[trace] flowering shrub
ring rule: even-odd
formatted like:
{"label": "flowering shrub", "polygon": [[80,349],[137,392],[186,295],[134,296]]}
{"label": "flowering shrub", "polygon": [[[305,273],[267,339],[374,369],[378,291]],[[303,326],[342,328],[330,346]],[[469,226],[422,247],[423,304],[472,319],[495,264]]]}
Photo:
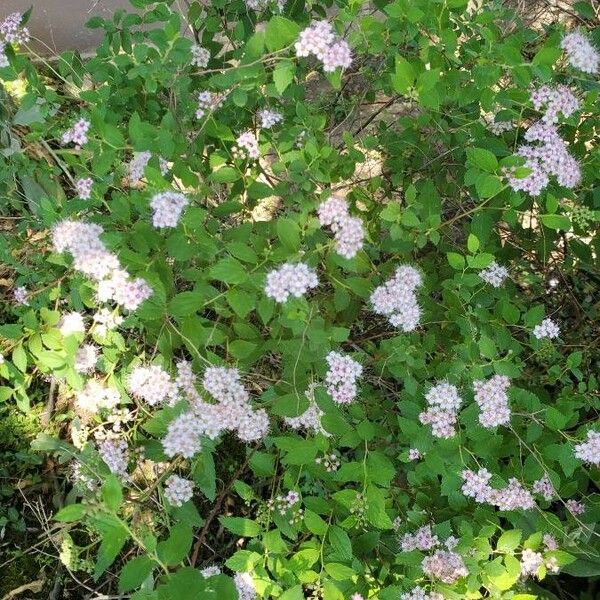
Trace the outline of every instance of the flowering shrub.
{"label": "flowering shrub", "polygon": [[0,330],[0,400],[25,413],[42,399],[53,418],[31,447],[54,463],[64,491],[56,500],[46,542],[80,587],[145,600],[231,599],[420,600],[554,598],[546,584],[563,573],[582,578],[600,574],[598,474],[599,454],[598,332],[589,326],[598,317],[598,52],[599,30],[592,31],[593,6],[577,2],[579,29],[561,22],[538,32],[524,27],[515,13],[492,2],[397,0],[374,3],[189,2],[184,15],[169,1],[131,0],[137,11],[89,21],[105,37],[91,60],[66,51],[53,63],[34,66],[27,54],[26,17],[11,15],[0,25],[0,78],[4,81],[0,162],[3,281],[7,290]]}

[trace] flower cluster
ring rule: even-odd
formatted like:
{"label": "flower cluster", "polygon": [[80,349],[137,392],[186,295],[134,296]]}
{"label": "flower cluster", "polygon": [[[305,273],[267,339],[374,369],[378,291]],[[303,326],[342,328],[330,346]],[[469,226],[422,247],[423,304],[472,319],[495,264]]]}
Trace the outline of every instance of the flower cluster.
{"label": "flower cluster", "polygon": [[371,295],[370,299],[375,313],[386,316],[392,326],[401,328],[405,332],[413,331],[420,324],[421,310],[417,302],[416,289],[422,285],[422,279],[420,273],[413,267],[406,265],[397,266],[394,276],[389,280],[375,289]]}
{"label": "flower cluster", "polygon": [[107,438],[98,442],[98,451],[102,459],[106,464],[111,472],[122,479],[127,479],[127,469],[129,461],[129,454],[127,442],[125,440],[116,438]]}
{"label": "flower cluster", "polygon": [[335,238],[337,252],[342,256],[348,259],[353,258],[362,249],[365,235],[364,227],[360,218],[350,216],[348,204],[344,199],[332,196],[320,204],[318,211],[319,220],[322,226],[330,226]]}
{"label": "flower cluster", "polygon": [[317,287],[318,283],[318,279],[314,270],[308,266],[302,263],[286,263],[278,268],[271,271],[267,274],[267,279],[265,289],[266,295],[271,298],[280,303],[286,302],[290,296],[300,297],[306,294],[308,290]]}
{"label": "flower cluster", "polygon": [[91,379],[86,384],[83,390],[78,392],[76,398],[76,407],[81,410],[89,413],[96,414],[102,409],[113,410],[120,402],[120,393],[114,388],[105,386],[97,380]]}
{"label": "flower cluster", "polygon": [[284,417],[284,422],[290,427],[294,429],[304,429],[315,434],[322,434],[328,437],[329,433],[322,427],[321,419],[325,413],[318,407],[314,397],[314,390],[317,384],[313,384],[306,390],[305,395],[309,401],[309,406],[305,412],[298,416],[294,417]]}
{"label": "flower cluster", "polygon": [[521,569],[521,575],[525,577],[528,576],[536,576],[540,568],[544,563],[544,559],[541,553],[528,549],[524,549],[521,555],[520,565]]}
{"label": "flower cluster", "polygon": [[72,127],[63,133],[62,140],[62,144],[65,145],[69,143],[74,143],[77,149],[89,142],[88,141],[88,132],[91,126],[90,122],[82,118],[75,123]]}
{"label": "flower cluster", "polygon": [[409,592],[401,594],[400,600],[445,600],[442,594],[437,592],[433,592],[427,593],[421,586],[417,586]]}
{"label": "flower cluster", "polygon": [[258,117],[261,128],[266,129],[270,129],[279,123],[283,121],[283,116],[281,113],[268,109],[263,109],[258,112]]}
{"label": "flower cluster", "polygon": [[481,411],[479,416],[479,420],[482,426],[487,428],[491,428],[501,425],[505,425],[509,423],[511,414],[507,392],[511,382],[507,376],[495,375],[486,381],[479,380],[474,382],[475,400]]}
{"label": "flower cluster", "polygon": [[548,85],[544,85],[531,91],[531,102],[536,110],[544,110],[544,115],[541,117],[543,122],[551,124],[558,122],[560,113],[567,118],[581,107],[578,99],[566,85],[559,85],[555,87]]}
{"label": "flower cluster", "polygon": [[53,228],[52,235],[54,251],[60,253],[67,251],[72,255],[74,268],[98,282],[97,297],[100,302],[112,301],[128,310],[133,311],[145,300],[151,296],[152,290],[144,280],[139,278],[132,279],[127,272],[122,269],[116,255],[108,251],[99,237],[103,230],[99,225],[75,221],[66,219],[60,222]]}
{"label": "flower cluster", "polygon": [[28,28],[21,26],[23,16],[19,13],[12,13],[0,23],[0,67],[5,67],[9,66],[9,62],[5,52],[5,47],[10,44],[21,45],[26,44],[30,38],[30,34]]}
{"label": "flower cluster", "polygon": [[255,584],[250,574],[246,572],[242,572],[234,574],[234,582],[238,596],[238,600],[254,600],[257,595]]}
{"label": "flower cluster", "polygon": [[89,374],[94,370],[98,359],[98,348],[92,344],[83,344],[77,351],[74,362],[74,370],[83,374]]}
{"label": "flower cluster", "polygon": [[425,557],[422,562],[422,568],[425,574],[433,578],[438,579],[445,583],[452,584],[462,577],[466,577],[469,573],[464,562],[462,557],[457,553],[450,550],[446,550],[438,549],[430,556]]}
{"label": "flower cluster", "polygon": [[575,456],[584,462],[589,463],[600,468],[600,432],[590,430],[587,434],[587,441],[579,443],[575,447]]}
{"label": "flower cluster", "polygon": [[171,380],[170,375],[158,365],[150,365],[145,367],[141,366],[135,367],[127,379],[127,388],[130,393],[146,402],[151,406],[159,405],[167,402],[171,403],[176,396],[177,389]]}
{"label": "flower cluster", "polygon": [[75,185],[77,193],[79,198],[86,200],[90,199],[92,190],[93,182],[93,178],[81,178],[76,181]]}
{"label": "flower cluster", "polygon": [[571,66],[586,73],[593,74],[598,73],[600,62],[600,54],[593,46],[590,42],[587,36],[580,32],[576,31],[566,35],[561,42],[561,47],[566,53]]}
{"label": "flower cluster", "polygon": [[58,328],[62,335],[66,336],[79,333],[85,333],[86,328],[83,316],[80,312],[72,311],[62,315],[58,324]]}
{"label": "flower cluster", "polygon": [[232,149],[232,151],[234,158],[243,160],[247,159],[256,160],[260,157],[260,151],[257,138],[251,131],[247,131],[237,136],[236,143]]}
{"label": "flower cluster", "polygon": [[408,452],[408,456],[409,460],[414,461],[414,460],[418,460],[423,457],[422,456],[421,452],[416,448],[410,448]]}
{"label": "flower cluster", "polygon": [[[130,186],[135,186],[140,183],[144,176],[145,169],[152,157],[152,153],[148,151],[134,153],[134,154],[127,166],[127,180]],[[168,161],[161,156],[159,156],[159,165],[160,171],[163,176],[167,175],[169,171],[169,166]]]}
{"label": "flower cluster", "polygon": [[336,454],[332,453],[330,454],[326,454],[322,457],[317,457],[315,460],[315,464],[323,466],[327,472],[331,473],[337,471],[339,468],[341,463],[339,458]]}
{"label": "flower cluster", "polygon": [[432,435],[442,438],[449,438],[455,435],[455,427],[457,420],[457,414],[462,402],[456,387],[445,380],[432,387],[425,396],[428,404],[428,410],[420,413],[419,417],[420,423],[432,425]]}
{"label": "flower cluster", "polygon": [[573,516],[578,516],[584,513],[586,509],[585,505],[581,502],[574,499],[570,499],[565,502],[566,507]]}
{"label": "flower cluster", "polygon": [[215,93],[208,91],[201,91],[198,96],[198,107],[195,114],[196,118],[199,119],[203,118],[208,112],[212,112],[221,106],[227,97],[227,93],[224,92],[220,93]]}
{"label": "flower cluster", "polygon": [[180,455],[185,458],[191,458],[201,451],[202,446],[200,436],[203,432],[201,421],[191,412],[185,412],[178,416],[172,421],[168,425],[166,434],[162,441],[163,450],[166,455],[171,458],[177,455]]}
{"label": "flower cluster", "polygon": [[509,275],[509,272],[507,268],[498,264],[498,263],[494,261],[486,268],[479,272],[479,276],[483,281],[496,288],[500,288]]}
{"label": "flower cluster", "polygon": [[179,221],[182,212],[189,203],[188,198],[183,194],[171,191],[156,193],[149,202],[153,212],[152,221],[154,227],[159,228],[176,227]]}
{"label": "flower cluster", "polygon": [[357,392],[356,380],[362,375],[362,366],[351,358],[336,352],[330,352],[326,358],[329,368],[326,374],[325,381],[327,391],[335,402],[339,404],[346,404],[350,403],[355,399]]}
{"label": "flower cluster", "polygon": [[107,335],[108,332],[120,326],[123,321],[123,317],[105,308],[100,308],[93,316],[94,326],[94,330],[98,335],[103,336]]}
{"label": "flower cluster", "polygon": [[547,474],[544,474],[544,476],[534,482],[532,488],[534,492],[543,496],[546,501],[551,501],[555,496],[555,491],[553,486]]}
{"label": "flower cluster", "polygon": [[298,57],[306,57],[313,55],[322,62],[324,72],[334,72],[338,67],[343,69],[350,68],[352,61],[352,53],[350,47],[346,41],[338,38],[334,32],[332,25],[326,21],[313,21],[310,26],[306,28],[301,32],[298,40],[295,44],[296,53]]}
{"label": "flower cluster", "polygon": [[409,552],[414,550],[427,551],[432,549],[439,545],[440,543],[438,536],[433,533],[430,525],[426,525],[419,528],[416,532],[404,534],[400,540],[400,547],[403,552]]}
{"label": "flower cluster", "polygon": [[191,64],[198,67],[203,68],[207,68],[210,58],[210,51],[203,47],[198,44],[193,44],[191,48],[191,53],[192,57]]}
{"label": "flower cluster", "polygon": [[546,318],[539,324],[534,327],[533,332],[534,337],[541,340],[546,338],[551,339],[557,338],[560,334],[560,330],[558,325],[550,318]]}
{"label": "flower cluster", "polygon": [[527,510],[534,508],[535,504],[533,497],[529,491],[525,489],[521,483],[515,478],[510,478],[507,486],[500,490],[492,488],[489,484],[492,474],[484,468],[476,473],[470,470],[463,470],[462,475],[464,482],[462,488],[462,492],[465,496],[474,498],[477,503],[488,503],[495,506],[500,510],[507,511],[522,509]]}
{"label": "flower cluster", "polygon": [[514,121],[496,121],[496,114],[485,114],[482,120],[489,131],[495,135],[500,135],[505,132],[514,129],[515,125]]}
{"label": "flower cluster", "polygon": [[173,506],[179,507],[189,500],[193,497],[193,482],[175,475],[171,475],[165,482],[164,494],[167,501]]}
{"label": "flower cluster", "polygon": [[14,301],[17,305],[28,306],[29,304],[29,293],[25,286],[18,286],[13,292],[13,297]]}

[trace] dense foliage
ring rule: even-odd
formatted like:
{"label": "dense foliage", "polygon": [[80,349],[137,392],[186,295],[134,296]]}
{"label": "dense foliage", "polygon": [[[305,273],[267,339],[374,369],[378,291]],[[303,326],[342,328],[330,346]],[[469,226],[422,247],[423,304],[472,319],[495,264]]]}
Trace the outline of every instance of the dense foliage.
{"label": "dense foliage", "polygon": [[[88,22],[105,33],[96,55],[86,61],[67,51],[55,61],[31,61],[25,18],[9,16],[0,27],[1,112],[0,165],[1,280],[6,292],[0,328],[0,400],[9,426],[25,433],[1,436],[5,477],[41,486],[40,535],[19,547],[44,547],[74,579],[63,597],[123,593],[136,600],[226,600],[258,598],[348,600],[556,599],[556,578],[600,576],[598,379],[599,188],[597,16],[591,3],[577,2],[569,20],[530,30],[500,2],[456,0],[389,0],[312,3],[268,0],[189,2],[184,15],[171,1],[131,0],[135,11]],[[8,485],[0,518],[10,541],[27,534],[27,503]],[[24,443],[34,423],[43,424],[29,451]]]}

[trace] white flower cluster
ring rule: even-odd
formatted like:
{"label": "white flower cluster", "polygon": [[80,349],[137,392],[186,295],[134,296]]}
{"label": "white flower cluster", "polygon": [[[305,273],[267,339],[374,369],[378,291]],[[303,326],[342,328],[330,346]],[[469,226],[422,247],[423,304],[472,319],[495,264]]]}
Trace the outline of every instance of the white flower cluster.
{"label": "white flower cluster", "polygon": [[91,373],[95,368],[98,358],[98,348],[92,344],[83,344],[77,351],[74,362],[74,368],[78,373],[87,374]]}
{"label": "white flower cluster", "polygon": [[227,92],[215,93],[208,91],[201,91],[198,96],[198,107],[195,114],[196,118],[199,119],[203,118],[208,112],[213,112],[223,104],[227,96]]}
{"label": "white flower cluster", "polygon": [[594,47],[589,40],[587,36],[580,32],[576,31],[566,35],[561,42],[561,47],[566,53],[571,66],[586,73],[593,74],[598,73],[600,62],[600,54]]}
{"label": "white flower cluster", "polygon": [[251,575],[245,571],[234,575],[234,582],[238,596],[238,600],[254,600],[257,596],[256,588]]}
{"label": "white flower cluster", "polygon": [[159,405],[165,403],[172,403],[176,397],[177,389],[175,385],[171,380],[170,375],[161,367],[157,365],[151,365],[147,366],[138,366],[133,369],[127,380],[127,390],[136,397],[142,399],[151,406]]}
{"label": "white flower cluster", "polygon": [[222,572],[221,568],[217,565],[210,565],[210,566],[204,568],[200,571],[201,575],[205,578],[208,578],[213,576],[220,575]]}
{"label": "white flower cluster", "polygon": [[425,557],[422,562],[422,568],[425,574],[448,584],[454,583],[462,577],[466,577],[469,573],[464,562],[462,557],[457,553],[450,550],[437,549],[432,556]]}
{"label": "white flower cluster", "polygon": [[225,429],[235,431],[240,439],[245,442],[257,441],[265,436],[269,427],[268,414],[262,409],[256,410],[250,405],[248,393],[241,383],[240,375],[237,370],[220,367],[208,367],[204,373],[203,386],[217,403],[213,404],[203,401],[195,388],[193,376],[188,363],[179,363],[178,368],[178,376],[174,386],[176,390],[179,385],[190,404],[191,410],[183,413],[174,419],[168,426],[167,434],[162,441],[165,453],[170,457],[180,454],[189,459],[202,449],[201,437],[203,435],[215,440]]}
{"label": "white flower cluster", "polygon": [[400,595],[400,600],[445,600],[442,594],[437,592],[433,592],[427,593],[422,587],[418,586],[409,591]]}
{"label": "white flower cluster", "polygon": [[509,272],[507,268],[494,261],[486,268],[479,272],[479,276],[483,281],[496,288],[500,288],[509,275]]}
{"label": "white flower cluster", "polygon": [[88,141],[88,132],[91,126],[90,122],[82,118],[75,123],[72,127],[63,133],[62,140],[62,144],[65,145],[69,143],[74,143],[77,149],[89,142]]}
{"label": "white flower cluster", "polygon": [[509,423],[511,414],[507,392],[511,382],[507,376],[495,375],[486,381],[480,380],[474,382],[475,400],[481,411],[479,416],[479,420],[482,426],[487,428],[491,428],[501,425],[505,425]]}
{"label": "white flower cluster", "polygon": [[15,288],[13,292],[13,296],[14,302],[18,305],[29,306],[29,293],[25,286],[20,286]]}
{"label": "white flower cluster", "polygon": [[5,67],[9,66],[9,62],[5,52],[5,47],[10,44],[21,45],[26,44],[30,39],[30,34],[28,28],[21,26],[22,16],[20,13],[12,13],[0,23],[0,67]]}
{"label": "white flower cluster", "polygon": [[600,467],[600,432],[589,430],[587,433],[587,440],[575,446],[575,456],[579,459],[587,463],[589,463],[597,467]]}
{"label": "white flower cluster", "polygon": [[370,298],[375,313],[386,316],[392,325],[400,328],[405,332],[413,331],[418,326],[421,315],[421,310],[417,302],[416,289],[422,285],[422,279],[418,270],[408,265],[397,266],[394,276],[389,280],[375,289]]}
{"label": "white flower cluster", "polygon": [[120,402],[120,393],[114,388],[106,386],[96,380],[92,379],[87,382],[85,387],[76,394],[76,407],[81,410],[89,413],[96,414],[102,409],[111,410],[118,406]]}
{"label": "white flower cluster", "polygon": [[416,448],[410,448],[408,452],[408,456],[409,460],[413,461],[415,460],[419,460],[422,456],[421,452]]}
{"label": "white flower cluster", "polygon": [[82,314],[76,311],[72,311],[62,315],[58,324],[58,328],[63,336],[80,333],[85,333],[86,328]]}
{"label": "white flower cluster", "polygon": [[457,387],[445,381],[444,380],[431,388],[425,396],[428,404],[428,410],[420,413],[419,417],[420,423],[432,425],[432,435],[442,438],[449,438],[455,435],[455,426],[457,421],[458,411],[462,403]]}
{"label": "white flower cluster", "polygon": [[515,125],[514,121],[496,121],[496,114],[487,114],[483,116],[483,122],[489,131],[495,135],[500,135],[505,132],[514,129]]}
{"label": "white flower cluster", "polygon": [[279,514],[284,515],[297,504],[300,500],[300,495],[295,490],[290,490],[285,496],[279,495],[274,498],[267,501],[267,505],[270,510],[279,512]]}
{"label": "white flower cluster", "polygon": [[81,178],[76,181],[75,185],[77,193],[79,198],[86,200],[90,199],[93,185],[93,179],[88,177],[89,178]]}
{"label": "white flower cluster", "polygon": [[309,406],[305,412],[298,416],[294,417],[284,417],[284,422],[293,429],[303,429],[316,434],[322,434],[326,436],[330,435],[323,427],[321,422],[324,412],[318,406],[314,397],[314,391],[317,384],[313,384],[305,391],[305,395],[309,401]]}
{"label": "white flower cluster", "polygon": [[521,555],[520,565],[521,569],[521,575],[525,577],[528,576],[536,576],[540,568],[544,563],[544,559],[541,553],[528,549],[524,549]]}
{"label": "white flower cluster", "polygon": [[[144,176],[145,169],[152,157],[152,153],[149,151],[145,151],[141,152],[135,152],[127,166],[127,180],[130,186],[136,186],[140,183]],[[169,171],[169,166],[168,161],[161,156],[159,156],[159,165],[160,171],[163,176],[167,175]]]}
{"label": "white flower cluster", "polygon": [[165,482],[164,494],[166,499],[171,506],[179,507],[188,501],[193,497],[193,482],[175,475],[171,475]]}
{"label": "white flower cluster", "polygon": [[462,471],[461,475],[464,481],[462,488],[462,492],[465,496],[474,498],[477,503],[488,503],[495,506],[499,509],[505,511],[518,510],[516,509],[528,510],[535,507],[535,502],[530,492],[524,488],[522,484],[515,478],[510,478],[508,484],[505,488],[499,490],[492,488],[489,484],[492,475],[487,469],[483,468],[476,473],[467,469]]}
{"label": "white flower cluster", "polygon": [[505,170],[510,187],[516,191],[524,191],[534,197],[539,195],[544,188],[548,185],[550,176],[554,176],[561,186],[572,189],[578,186],[581,180],[581,170],[577,161],[569,152],[555,125],[539,121],[530,127],[525,134],[525,139],[530,142],[534,142],[538,144],[521,145],[516,153],[525,159],[524,166],[530,170],[529,174],[522,178],[513,177],[514,169]]}
{"label": "white flower cluster", "polygon": [[191,64],[198,67],[203,68],[207,68],[210,58],[210,51],[203,47],[198,44],[193,44],[191,48],[191,53],[192,57]]}
{"label": "white flower cluster", "polygon": [[250,131],[246,131],[237,137],[236,143],[232,149],[233,157],[237,159],[246,160],[244,159],[256,160],[260,157],[260,150],[258,144],[258,140],[254,133]]}
{"label": "white flower cluster", "polygon": [[326,387],[327,391],[335,402],[339,404],[346,404],[350,403],[355,399],[357,392],[356,380],[362,375],[362,366],[351,358],[332,351],[327,355],[326,360],[329,366],[325,379]]}
{"label": "white flower cluster", "polygon": [[152,290],[146,282],[140,278],[132,279],[126,271],[122,269],[116,255],[108,251],[99,237],[103,230],[99,225],[68,220],[60,221],[53,229],[52,234],[54,252],[61,253],[67,251],[71,253],[73,260],[73,267],[94,280],[98,283],[97,298],[100,302],[112,301],[128,310],[133,311],[145,300],[152,295]]}
{"label": "white flower cluster", "polygon": [[171,191],[156,193],[149,202],[153,212],[152,221],[154,227],[159,228],[176,227],[184,209],[189,203],[188,198],[183,194]]}
{"label": "white flower cluster", "polygon": [[283,116],[281,113],[268,109],[263,109],[258,112],[258,116],[261,128],[266,129],[270,129],[279,123],[283,121]]}
{"label": "white flower cluster", "polygon": [[365,235],[364,227],[360,218],[350,216],[348,204],[344,199],[332,196],[320,204],[318,211],[319,220],[322,226],[330,226],[335,238],[337,252],[342,256],[348,259],[352,258],[362,249]]}
{"label": "white flower cluster", "polygon": [[555,87],[548,85],[544,85],[531,91],[531,101],[535,109],[545,111],[541,121],[550,124],[558,123],[560,113],[567,118],[581,107],[578,99],[568,87],[564,85],[559,85]]}
{"label": "white flower cluster", "polygon": [[547,318],[542,321],[542,323],[535,326],[533,330],[533,334],[535,338],[540,339],[548,338],[551,339],[557,338],[560,334],[560,328],[551,318]]}
{"label": "white flower cluster", "polygon": [[296,53],[298,57],[306,57],[313,55],[322,62],[324,72],[333,72],[338,68],[346,69],[350,67],[352,62],[352,53],[350,47],[346,41],[338,38],[334,32],[332,25],[326,21],[313,21],[310,26],[306,28],[301,32],[298,40],[295,44]]}
{"label": "white flower cluster", "polygon": [[547,474],[544,474],[543,477],[535,481],[532,486],[533,492],[539,494],[547,501],[553,500],[556,494],[553,486]]}
{"label": "white flower cluster", "polygon": [[129,452],[126,440],[114,438],[108,438],[98,442],[98,451],[102,459],[106,464],[111,472],[122,479],[127,479],[127,468],[129,460]]}
{"label": "white flower cluster", "polygon": [[328,473],[336,472],[339,468],[341,464],[339,457],[334,453],[329,454],[324,454],[323,457],[317,457],[315,460],[315,464],[323,466]]}
{"label": "white flower cluster", "polygon": [[309,289],[317,287],[318,283],[318,279],[315,271],[310,267],[302,263],[286,263],[278,268],[271,270],[267,275],[265,290],[266,295],[271,298],[280,303],[286,302],[290,296],[300,297],[307,293]]}
{"label": "white flower cluster", "polygon": [[570,499],[565,502],[567,508],[572,515],[578,516],[584,513],[586,509],[585,505],[581,502],[574,499]]}
{"label": "white flower cluster", "polygon": [[432,532],[431,525],[428,524],[419,528],[415,533],[405,533],[400,540],[400,547],[403,552],[409,552],[414,550],[427,551],[432,549],[439,545],[440,543],[438,536]]}
{"label": "white flower cluster", "polygon": [[115,329],[123,323],[123,317],[113,312],[106,308],[100,308],[93,316],[94,326],[94,330],[98,335],[103,336],[107,335],[108,331]]}

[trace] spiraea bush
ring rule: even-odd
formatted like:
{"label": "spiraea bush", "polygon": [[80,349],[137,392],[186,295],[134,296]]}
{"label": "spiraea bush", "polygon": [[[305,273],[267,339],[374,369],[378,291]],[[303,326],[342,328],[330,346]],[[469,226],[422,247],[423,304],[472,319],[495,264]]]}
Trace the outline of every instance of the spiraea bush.
{"label": "spiraea bush", "polygon": [[[45,498],[52,518],[39,542],[77,582],[73,597],[129,597],[135,600],[248,600],[254,598],[350,600],[558,599],[572,593],[557,582],[600,575],[598,374],[599,190],[598,113],[599,33],[595,3],[577,2],[565,21],[530,30],[501,2],[456,0],[378,0],[372,3],[248,0],[174,3],[132,0],[133,10],[87,23],[105,34],[92,59],[70,51],[49,62],[30,55],[27,15],[9,15],[0,26],[3,95],[0,164],[3,282],[0,398],[10,410],[28,413],[43,403],[47,424],[31,448],[52,465],[55,492]],[[571,598],[596,598],[593,588]]]}

